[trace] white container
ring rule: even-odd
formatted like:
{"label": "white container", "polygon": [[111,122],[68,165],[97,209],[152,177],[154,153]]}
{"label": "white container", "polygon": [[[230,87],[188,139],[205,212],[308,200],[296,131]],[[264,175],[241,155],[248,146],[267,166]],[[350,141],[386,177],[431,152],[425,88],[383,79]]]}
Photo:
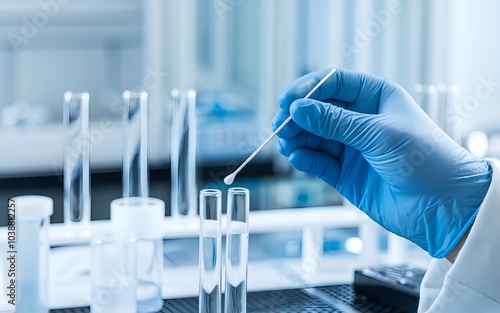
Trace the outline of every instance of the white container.
{"label": "white container", "polygon": [[51,198],[40,196],[21,196],[14,198],[16,210],[16,246],[17,254],[16,275],[17,279],[16,284],[16,313],[45,313],[49,312],[48,299],[48,257],[50,246],[48,239],[48,227],[50,222],[49,218],[53,213],[53,202]]}
{"label": "white container", "polygon": [[137,277],[138,281],[137,290],[137,307],[139,313],[158,312],[163,306],[163,300],[161,294],[161,275],[163,268],[163,222],[165,214],[165,205],[162,200],[148,197],[130,197],[117,199],[111,202],[111,222],[115,233],[119,235],[133,234],[137,239],[137,249],[138,253],[137,268]]}

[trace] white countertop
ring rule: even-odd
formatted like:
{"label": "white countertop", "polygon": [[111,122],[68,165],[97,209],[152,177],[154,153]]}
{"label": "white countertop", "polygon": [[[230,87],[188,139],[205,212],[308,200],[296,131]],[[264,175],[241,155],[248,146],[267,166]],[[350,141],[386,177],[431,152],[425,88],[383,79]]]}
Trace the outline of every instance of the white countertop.
{"label": "white countertop", "polygon": [[[383,231],[359,211],[348,207],[324,207],[316,208],[250,212],[250,234],[286,232],[291,231],[305,231],[314,238],[317,230],[321,234],[321,229],[359,227],[359,237],[363,240],[364,250],[359,254],[311,255],[319,260],[316,269],[308,272],[303,270],[303,263],[301,257],[252,261],[251,256],[248,271],[248,291],[268,290],[347,283],[352,282],[354,269],[367,265],[382,263],[408,263],[422,267],[427,265],[429,258],[423,251],[408,246],[408,243],[397,237],[389,237],[389,249],[383,253],[378,250],[378,238]],[[89,305],[90,297],[90,249],[88,245],[91,232],[110,228],[109,221],[92,222],[87,231],[76,233],[68,232],[68,228],[61,224],[51,225],[49,231],[50,243],[58,248],[50,250],[49,263],[49,304],[51,308],[75,307]],[[163,297],[168,299],[198,295],[198,268],[191,259],[190,265],[183,266],[166,263],[163,273]],[[199,219],[177,220],[164,218],[165,239],[198,238]],[[6,290],[5,281],[5,250],[3,245],[1,251],[2,262],[0,286],[2,290]],[[5,313],[8,306],[4,291],[0,295],[0,311]],[[303,237],[303,248],[307,236]],[[6,231],[4,226],[0,232]]]}

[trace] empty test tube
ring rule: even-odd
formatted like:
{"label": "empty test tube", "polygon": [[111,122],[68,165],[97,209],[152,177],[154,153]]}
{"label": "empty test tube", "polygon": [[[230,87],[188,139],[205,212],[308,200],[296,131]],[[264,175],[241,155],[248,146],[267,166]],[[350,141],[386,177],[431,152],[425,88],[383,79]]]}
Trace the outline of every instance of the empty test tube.
{"label": "empty test tube", "polygon": [[89,167],[89,95],[87,92],[79,93],[73,93],[69,91],[64,94],[63,121],[65,134],[64,165],[64,219],[65,223],[75,222],[80,223],[90,221],[90,190]]}
{"label": "empty test tube", "polygon": [[205,189],[200,191],[200,224],[199,247],[199,268],[200,272],[199,283],[199,313],[210,313],[221,312],[221,290],[220,286],[221,280],[221,212],[222,208],[221,197],[221,191],[214,189]]}
{"label": "empty test tube", "polygon": [[226,266],[225,271],[226,275],[225,296],[225,313],[246,313],[247,274],[248,264],[248,252],[249,230],[248,217],[249,219],[249,189],[236,187],[228,189],[227,210],[226,256]]}
{"label": "empty test tube", "polygon": [[148,104],[148,94],[144,91],[127,90],[123,94],[123,197],[148,197]]}
{"label": "empty test tube", "polygon": [[171,147],[170,151],[171,155],[171,204],[172,216],[191,216],[195,215],[197,211],[196,198],[196,117],[195,113],[196,99],[196,93],[193,89],[183,93],[174,88],[171,93]]}

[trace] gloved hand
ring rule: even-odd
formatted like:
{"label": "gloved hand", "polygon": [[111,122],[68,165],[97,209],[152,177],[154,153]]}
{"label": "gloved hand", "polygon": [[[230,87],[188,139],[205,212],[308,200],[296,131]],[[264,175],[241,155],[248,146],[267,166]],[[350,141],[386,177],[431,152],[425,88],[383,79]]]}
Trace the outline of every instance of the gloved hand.
{"label": "gloved hand", "polygon": [[290,114],[293,119],[279,134],[279,150],[296,169],[318,177],[338,190],[342,195],[386,229],[415,243],[437,258],[445,257],[456,245],[473,222],[491,182],[491,169],[485,161],[476,158],[446,135],[420,108],[404,89],[398,85],[380,78],[340,69],[331,77],[308,99],[302,99],[329,71],[323,70],[300,77],[286,89],[279,100],[281,110],[274,117],[272,126],[276,129]]}

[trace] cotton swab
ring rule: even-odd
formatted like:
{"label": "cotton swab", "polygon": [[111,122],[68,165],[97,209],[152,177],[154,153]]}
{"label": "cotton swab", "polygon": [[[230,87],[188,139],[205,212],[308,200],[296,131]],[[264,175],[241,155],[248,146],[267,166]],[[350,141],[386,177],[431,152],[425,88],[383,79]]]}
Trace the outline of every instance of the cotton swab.
{"label": "cotton swab", "polygon": [[[292,120],[292,116],[289,116],[262,144],[232,173],[224,178],[224,182],[226,185],[230,185],[233,183],[236,176],[263,148],[275,137],[277,133],[283,129],[286,125],[286,124]],[[333,68],[329,73],[314,86],[304,98],[304,99],[308,99],[326,80],[336,72],[336,68]]]}

